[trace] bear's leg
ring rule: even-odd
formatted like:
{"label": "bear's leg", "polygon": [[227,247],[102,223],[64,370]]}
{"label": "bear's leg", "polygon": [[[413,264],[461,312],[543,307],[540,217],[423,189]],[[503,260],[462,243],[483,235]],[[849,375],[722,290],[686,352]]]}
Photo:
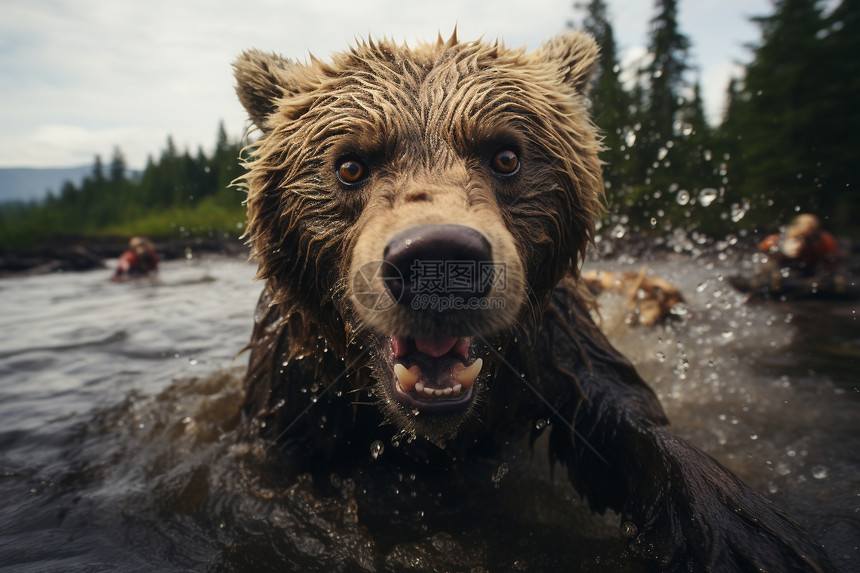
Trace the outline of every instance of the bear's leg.
{"label": "bear's leg", "polygon": [[[609,344],[576,297],[558,291],[543,322],[540,346],[553,354],[541,359],[543,364],[556,364],[541,375],[541,387],[557,396],[565,391],[553,385],[578,383],[586,400],[558,410],[574,421],[572,429],[556,423],[549,441],[552,455],[566,464],[572,483],[597,512],[610,507],[621,514],[622,534],[628,537],[631,554],[662,571],[833,571],[825,553],[799,525],[706,454],[660,427],[667,422],[653,393],[639,377],[632,365]],[[558,372],[569,372],[574,380],[565,382]]]}

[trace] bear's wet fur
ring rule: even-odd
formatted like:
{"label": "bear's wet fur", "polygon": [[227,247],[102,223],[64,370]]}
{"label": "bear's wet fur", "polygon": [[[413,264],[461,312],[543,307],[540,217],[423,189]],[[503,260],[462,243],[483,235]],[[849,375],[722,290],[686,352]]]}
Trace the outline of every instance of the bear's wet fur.
{"label": "bear's wet fur", "polygon": [[257,307],[246,386],[245,410],[264,436],[277,442],[295,471],[343,471],[367,457],[372,443],[399,444],[385,452],[421,475],[453,471],[457,460],[494,455],[509,440],[542,433],[535,420],[552,420],[548,455],[565,467],[571,481],[595,511],[617,510],[631,555],[656,568],[681,571],[830,570],[824,551],[795,523],[707,455],[662,429],[668,423],[656,396],[593,323],[578,281],[579,267],[602,205],[600,143],[587,111],[586,87],[599,55],[594,41],[583,33],[565,33],[532,51],[452,38],[410,48],[387,40],[363,42],[326,62],[313,58],[305,64],[257,51],[247,51],[234,63],[238,95],[260,133],[247,164],[248,240],[266,286]]}

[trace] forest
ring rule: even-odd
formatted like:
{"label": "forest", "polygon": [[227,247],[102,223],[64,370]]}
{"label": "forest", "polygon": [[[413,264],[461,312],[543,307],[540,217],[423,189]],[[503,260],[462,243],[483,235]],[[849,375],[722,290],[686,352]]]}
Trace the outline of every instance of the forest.
{"label": "forest", "polygon": [[[726,87],[726,104],[720,123],[712,126],[705,117],[697,68],[691,56],[691,41],[678,26],[679,0],[656,0],[649,30],[648,54],[629,69],[622,69],[605,1],[592,0],[574,4],[574,20],[567,25],[587,30],[602,47],[601,60],[591,88],[592,113],[605,141],[603,156],[607,211],[602,227],[612,232],[651,235],[667,233],[678,227],[714,239],[741,232],[771,231],[799,212],[814,212],[832,232],[845,236],[860,237],[860,206],[855,189],[860,179],[860,106],[860,26],[860,2],[842,0],[826,9],[820,0],[774,0],[772,13],[751,18],[760,28],[760,41],[748,47],[750,56],[741,76],[732,79]],[[78,185],[67,182],[59,193],[38,204],[8,204],[0,207],[0,246],[21,246],[59,237],[115,236],[142,234],[157,238],[184,236],[242,235],[245,220],[241,191],[229,184],[241,174],[242,142],[229,140],[222,123],[218,129],[213,153],[178,151],[170,137],[159,157],[150,159],[140,174],[131,178],[119,148],[106,166],[97,156],[91,175]]]}
{"label": "forest", "polygon": [[110,163],[105,165],[100,157],[96,157],[92,172],[81,184],[65,183],[58,195],[51,195],[42,203],[0,205],[0,245],[25,246],[60,237],[84,237],[145,235],[154,238],[224,235],[235,237],[243,233],[245,219],[242,193],[230,184],[243,172],[240,158],[242,142],[229,140],[223,122],[218,128],[215,149],[209,156],[201,149],[193,156],[187,151],[180,153],[169,136],[165,148],[156,160],[150,156],[141,174],[131,174],[120,149],[115,149]]}
{"label": "forest", "polygon": [[[694,62],[690,61],[691,42],[678,25],[678,0],[656,0],[650,27],[649,55],[635,70],[621,70],[612,27],[604,0],[593,0],[577,5],[586,14],[582,24],[602,45],[602,59],[592,94],[594,116],[605,137],[605,179],[610,209],[609,221],[642,232],[666,232],[678,226],[716,238],[742,230],[770,231],[799,211],[819,214],[825,225],[839,234],[857,236],[860,228],[856,188],[860,167],[855,155],[860,148],[860,111],[854,103],[860,96],[860,30],[858,26],[860,3],[843,0],[827,13],[819,0],[775,0],[772,14],[751,18],[760,28],[760,42],[749,47],[751,58],[741,77],[732,79],[726,87],[726,105],[720,125],[712,126],[706,121]],[[635,81],[621,82],[624,73],[632,73]]]}

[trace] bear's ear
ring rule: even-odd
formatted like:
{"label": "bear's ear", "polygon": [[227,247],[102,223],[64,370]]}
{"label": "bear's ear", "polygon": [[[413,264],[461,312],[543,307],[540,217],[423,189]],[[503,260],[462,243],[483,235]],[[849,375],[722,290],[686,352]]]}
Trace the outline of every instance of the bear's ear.
{"label": "bear's ear", "polygon": [[266,120],[277,108],[278,100],[287,95],[298,93],[300,89],[296,71],[302,66],[276,54],[263,52],[256,50],[247,50],[233,63],[234,75],[237,82],[236,91],[240,101],[247,111],[252,122],[260,129],[265,132],[269,131]]}
{"label": "bear's ear", "polygon": [[550,63],[558,67],[563,82],[581,93],[587,93],[588,83],[599,60],[599,46],[591,36],[583,32],[578,32],[563,33],[547,41],[539,48],[538,53]]}

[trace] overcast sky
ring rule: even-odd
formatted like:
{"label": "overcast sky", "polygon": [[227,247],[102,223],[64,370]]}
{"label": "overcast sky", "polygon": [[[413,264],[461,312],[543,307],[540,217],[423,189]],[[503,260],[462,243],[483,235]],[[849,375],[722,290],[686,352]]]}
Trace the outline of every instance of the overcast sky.
{"label": "overcast sky", "polygon": [[[142,168],[148,155],[159,156],[169,134],[180,148],[212,150],[219,121],[223,120],[230,137],[239,137],[246,127],[244,114],[234,95],[230,64],[240,51],[252,46],[302,60],[310,53],[322,58],[366,35],[385,36],[409,42],[449,35],[457,24],[460,39],[501,38],[507,45],[533,48],[563,29],[567,20],[581,21],[582,15],[572,8],[573,0],[490,0],[414,2],[407,0],[135,0],[0,0],[0,167],[59,167],[91,164],[97,153],[107,162],[118,145],[131,167]],[[698,66],[709,116],[715,121],[721,112],[726,84],[738,61],[748,61],[749,55],[743,44],[759,41],[758,29],[748,17],[772,12],[770,0],[680,0],[680,28],[692,40],[692,62]],[[652,0],[607,0],[619,50],[627,61],[643,53],[654,8]]]}

